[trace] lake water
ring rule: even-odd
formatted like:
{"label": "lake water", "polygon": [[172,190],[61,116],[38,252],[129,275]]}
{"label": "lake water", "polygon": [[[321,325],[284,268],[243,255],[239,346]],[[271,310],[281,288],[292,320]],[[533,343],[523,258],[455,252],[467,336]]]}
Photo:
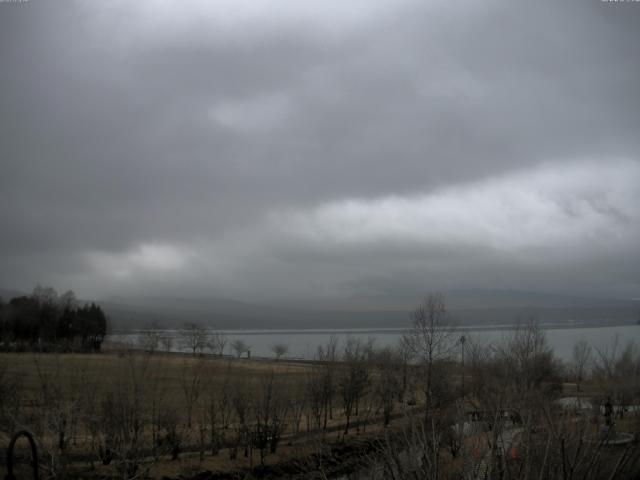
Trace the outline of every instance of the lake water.
{"label": "lake water", "polygon": [[[271,346],[277,343],[286,344],[289,350],[287,357],[313,359],[318,347],[326,344],[333,335],[339,339],[339,348],[349,336],[366,339],[373,338],[377,347],[394,346],[407,330],[397,329],[359,329],[327,330],[318,329],[316,330],[225,330],[228,341],[225,353],[232,354],[230,345],[234,340],[239,339],[249,346],[252,357],[272,357]],[[544,327],[548,341],[558,359],[570,360],[574,344],[581,340],[587,341],[592,347],[600,349],[611,349],[617,340],[620,349],[630,341],[640,344],[640,325],[589,327],[574,327],[570,328]],[[484,344],[497,343],[513,334],[513,329],[502,327],[491,327],[489,328],[459,328],[458,333],[468,338]],[[179,331],[170,330],[163,332],[174,337],[173,350],[178,351],[185,350],[180,344]],[[119,340],[135,344],[139,337],[138,333],[117,336]]]}

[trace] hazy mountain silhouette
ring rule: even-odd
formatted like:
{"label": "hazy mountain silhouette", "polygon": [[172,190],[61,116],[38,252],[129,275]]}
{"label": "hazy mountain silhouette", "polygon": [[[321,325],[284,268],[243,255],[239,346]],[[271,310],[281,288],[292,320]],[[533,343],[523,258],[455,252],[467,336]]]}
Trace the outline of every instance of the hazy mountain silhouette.
{"label": "hazy mountain silhouette", "polygon": [[[178,327],[187,322],[196,322],[218,328],[317,328],[321,329],[342,328],[395,328],[408,327],[411,322],[411,312],[420,301],[419,297],[362,296],[336,299],[272,302],[268,304],[219,298],[123,297],[111,298],[100,303],[112,317],[115,328],[137,328],[154,323],[161,327]],[[602,298],[590,298],[527,291],[455,290],[446,293],[447,303],[452,318],[459,324],[468,325],[511,324],[520,320],[535,318],[544,323],[569,323],[610,324],[631,323],[636,321],[640,302],[620,299]]]}
{"label": "hazy mountain silhouette", "polygon": [[17,290],[15,290],[0,288],[0,297],[4,302],[8,302],[11,298],[27,295],[27,293],[21,292]]}
{"label": "hazy mountain silhouette", "polygon": [[[378,296],[357,296],[319,300],[288,300],[266,303],[211,297],[119,296],[97,301],[105,311],[114,330],[124,330],[148,328],[179,328],[189,322],[196,322],[206,326],[223,329],[309,329],[366,328],[402,328],[411,326],[411,313],[422,298],[418,296]],[[459,325],[502,325],[535,318],[544,323],[577,324],[624,324],[637,322],[640,310],[640,301],[608,298],[594,298],[518,290],[496,290],[468,289],[445,291],[448,309],[453,320]],[[13,297],[28,294],[16,290],[0,289],[0,297],[6,302]]]}

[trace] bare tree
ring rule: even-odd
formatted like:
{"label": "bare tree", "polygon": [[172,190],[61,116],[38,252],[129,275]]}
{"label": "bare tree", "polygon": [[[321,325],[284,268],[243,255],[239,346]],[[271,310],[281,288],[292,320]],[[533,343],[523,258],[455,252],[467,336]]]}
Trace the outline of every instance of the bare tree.
{"label": "bare tree", "polygon": [[397,391],[398,401],[404,403],[407,391],[409,388],[410,366],[415,354],[410,339],[403,335],[400,339],[395,350],[395,358],[397,359],[400,381],[396,383],[398,388]]}
{"label": "bare tree", "polygon": [[221,357],[224,355],[224,351],[228,341],[227,336],[223,332],[219,331],[215,331],[210,334],[209,338],[208,347],[212,354]]}
{"label": "bare tree", "polygon": [[138,339],[138,343],[141,348],[149,354],[153,354],[158,348],[160,341],[160,336],[159,332],[152,330],[146,330],[139,335]]}
{"label": "bare tree", "polygon": [[255,404],[253,411],[255,416],[255,421],[252,434],[254,444],[259,449],[261,465],[264,465],[264,461],[268,449],[270,453],[276,453],[277,447],[284,429],[289,407],[289,400],[284,392],[283,385],[280,385],[273,371],[270,371],[267,375],[262,377]]}
{"label": "bare tree", "polygon": [[306,378],[306,395],[309,412],[314,421],[315,427],[319,429],[322,424],[322,417],[328,402],[325,400],[325,373],[324,369],[318,368],[313,368],[308,371]]}
{"label": "bare tree", "polygon": [[75,294],[71,289],[60,295],[58,302],[62,311],[66,309],[71,310],[78,308],[79,304]]}
{"label": "bare tree", "polygon": [[442,293],[435,293],[427,296],[413,313],[413,328],[406,340],[422,363],[424,370],[425,418],[429,418],[433,404],[434,369],[436,368],[436,363],[448,358],[454,345],[454,333],[448,320],[445,299]]}
{"label": "bare tree", "polygon": [[288,353],[289,349],[287,345],[283,343],[277,343],[271,346],[271,350],[275,356],[277,361],[278,361],[284,356]]}
{"label": "bare tree", "polygon": [[148,414],[151,431],[150,439],[151,441],[151,451],[156,461],[161,453],[163,453],[163,449],[159,449],[161,441],[160,433],[164,425],[163,422],[163,414],[168,408],[166,394],[166,388],[164,384],[158,376],[154,375],[150,380],[149,392],[147,401],[148,405]]}
{"label": "bare tree", "polygon": [[42,363],[35,355],[33,361],[36,368],[38,393],[31,405],[33,428],[40,439],[40,443],[46,459],[46,468],[51,476],[66,476],[66,470],[68,449],[80,415],[81,393],[85,386],[85,382],[75,380],[84,377],[85,370],[81,367],[70,372],[65,372],[58,356],[53,358],[46,364]]}
{"label": "bare tree", "polygon": [[181,427],[180,417],[176,409],[166,408],[160,411],[158,422],[160,434],[159,442],[162,450],[170,453],[172,460],[177,460],[182,449],[183,437]]}
{"label": "bare tree", "polygon": [[38,284],[33,290],[31,295],[41,306],[45,305],[52,306],[58,306],[59,300],[58,294],[54,288],[50,287],[44,287]]}
{"label": "bare tree", "polygon": [[141,474],[140,467],[149,461],[146,457],[143,447],[145,426],[147,422],[145,407],[147,399],[146,380],[149,374],[149,357],[129,353],[120,359],[119,371],[115,382],[110,384],[102,393],[102,399],[99,404],[99,416],[101,439],[99,447],[99,453],[104,465],[114,462],[121,479],[130,479],[135,478]]}
{"label": "bare tree", "polygon": [[170,353],[172,349],[174,341],[174,339],[171,335],[167,334],[164,334],[160,336],[159,340],[165,353]]}
{"label": "bare tree", "polygon": [[346,422],[344,433],[349,434],[350,421],[352,414],[358,415],[358,410],[360,401],[364,393],[370,382],[370,375],[367,345],[359,338],[350,337],[346,343],[343,355],[343,365],[338,383]]}
{"label": "bare tree", "polygon": [[251,408],[251,404],[250,397],[246,383],[243,378],[237,378],[230,386],[230,400],[236,415],[237,422],[236,427],[236,438],[235,445],[229,449],[229,454],[231,459],[235,459],[237,455],[237,451],[240,446],[244,444],[245,450],[244,454],[246,458],[250,454],[249,450],[251,446],[249,426],[248,421]]}
{"label": "bare tree", "polygon": [[588,371],[588,365],[591,360],[592,350],[591,346],[583,339],[574,345],[572,355],[572,359],[570,365],[570,370],[576,385],[577,392],[580,392],[580,387],[583,380]]}
{"label": "bare tree", "polygon": [[240,358],[243,354],[249,350],[249,347],[244,341],[240,339],[235,339],[231,344],[231,346],[236,355],[237,358]]}
{"label": "bare tree", "polygon": [[333,401],[336,394],[337,385],[336,376],[338,365],[338,345],[339,341],[337,336],[332,335],[329,339],[325,346],[319,345],[316,358],[322,365],[322,393],[324,417],[323,429],[326,430],[327,424],[329,419],[333,420]]}
{"label": "bare tree", "polygon": [[57,339],[57,321],[61,312],[59,300],[56,290],[51,287],[43,287],[39,285],[34,288],[32,293],[32,297],[37,303],[40,310],[39,314],[42,328],[43,331],[39,333],[46,338]]}
{"label": "bare tree", "polygon": [[8,371],[8,367],[6,359],[0,357],[0,423],[5,426],[7,431],[11,431],[21,424],[21,408],[23,404],[22,397],[24,381],[19,374],[12,374]]}
{"label": "bare tree", "polygon": [[227,369],[227,374],[222,388],[210,378],[205,387],[204,418],[206,424],[208,424],[210,449],[212,457],[217,455],[223,442],[223,433],[225,410],[227,408],[226,385],[228,382],[228,375],[229,371]]}
{"label": "bare tree", "polygon": [[617,335],[611,347],[596,348],[597,356],[594,363],[593,373],[602,393],[602,400],[609,397],[616,406],[615,410],[618,415],[623,415],[627,405],[633,397],[640,392],[640,352],[635,342],[629,341],[624,348],[620,348],[619,339]]}
{"label": "bare tree", "polygon": [[205,363],[201,358],[200,361],[195,365],[191,362],[185,360],[182,366],[179,378],[180,385],[184,396],[187,419],[187,428],[191,429],[192,425],[193,415],[200,397],[203,393],[204,387]]}
{"label": "bare tree", "polygon": [[294,435],[298,434],[300,430],[300,426],[303,415],[305,411],[308,407],[306,394],[303,390],[299,390],[295,392],[290,400],[291,416],[291,431]]}
{"label": "bare tree", "polygon": [[518,324],[513,334],[504,347],[498,349],[505,362],[506,367],[508,368],[516,386],[523,395],[528,391],[539,386],[545,381],[551,379],[557,380],[558,366],[553,357],[553,352],[547,341],[545,333],[535,318],[530,318],[524,323]]}
{"label": "bare tree", "polygon": [[187,323],[180,332],[182,340],[183,347],[191,351],[194,356],[198,352],[202,353],[207,344],[208,336],[206,329],[196,323]]}
{"label": "bare tree", "polygon": [[399,365],[398,358],[392,349],[387,348],[377,352],[374,361],[376,372],[375,381],[373,390],[379,407],[382,411],[383,415],[383,424],[385,427],[389,425],[396,401],[398,397],[398,392],[402,387],[403,377],[398,375]]}

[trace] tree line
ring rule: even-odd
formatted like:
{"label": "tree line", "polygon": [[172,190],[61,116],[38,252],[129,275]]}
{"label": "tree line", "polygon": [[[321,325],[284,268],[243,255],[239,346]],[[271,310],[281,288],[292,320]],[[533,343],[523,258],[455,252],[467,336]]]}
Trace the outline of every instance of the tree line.
{"label": "tree line", "polygon": [[26,350],[49,351],[99,351],[107,331],[107,318],[100,306],[94,303],[80,304],[71,290],[59,295],[54,288],[37,286],[30,295],[13,297],[6,304],[0,298],[0,347],[4,350],[22,351]]}

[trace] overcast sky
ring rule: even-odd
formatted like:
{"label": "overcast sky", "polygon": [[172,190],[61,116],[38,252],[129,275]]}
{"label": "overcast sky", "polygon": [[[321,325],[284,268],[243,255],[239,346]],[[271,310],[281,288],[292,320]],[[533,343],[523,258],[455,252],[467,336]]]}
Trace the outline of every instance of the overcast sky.
{"label": "overcast sky", "polygon": [[182,0],[46,1],[0,2],[0,287],[29,290],[38,283],[74,289],[81,298],[147,294],[206,295],[263,300],[411,294],[456,288],[516,289],[640,298],[640,3],[586,1],[274,0]]}

